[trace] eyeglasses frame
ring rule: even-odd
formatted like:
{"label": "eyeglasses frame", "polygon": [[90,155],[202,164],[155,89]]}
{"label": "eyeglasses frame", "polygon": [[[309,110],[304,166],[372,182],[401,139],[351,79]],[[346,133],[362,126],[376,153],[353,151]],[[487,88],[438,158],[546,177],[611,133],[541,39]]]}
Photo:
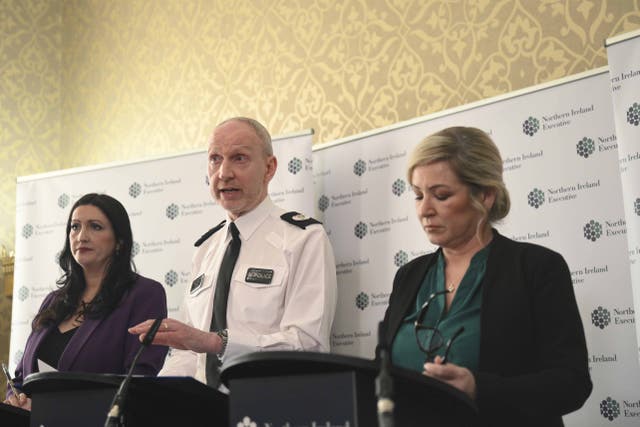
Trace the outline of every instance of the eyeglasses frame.
{"label": "eyeglasses frame", "polygon": [[[430,295],[422,306],[416,319],[414,322],[414,332],[419,349],[427,355],[427,361],[432,361],[435,357],[435,353],[442,348],[442,344],[432,347],[431,343],[436,333],[441,337],[444,338],[441,332],[437,327],[440,322],[440,319],[433,327],[424,325],[422,322],[425,317],[431,302],[438,296],[453,292],[447,288],[443,290],[434,292]],[[444,355],[441,360],[444,365],[447,362],[449,353],[453,342],[464,330],[464,326],[460,326],[446,343]],[[425,348],[419,338],[419,330],[431,330],[432,332],[429,342],[428,348]]]}

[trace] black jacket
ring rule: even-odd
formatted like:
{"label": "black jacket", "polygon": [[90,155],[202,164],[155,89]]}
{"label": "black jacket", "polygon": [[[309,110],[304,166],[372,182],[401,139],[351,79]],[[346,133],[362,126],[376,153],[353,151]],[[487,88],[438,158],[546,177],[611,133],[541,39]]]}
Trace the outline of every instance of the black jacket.
{"label": "black jacket", "polygon": [[[481,426],[563,426],[561,416],[580,408],[591,393],[592,387],[588,367],[588,357],[583,327],[575,298],[569,269],[561,255],[539,245],[514,241],[502,236],[494,230],[494,239],[491,244],[485,276],[482,283],[481,333],[478,372],[474,372],[477,388],[477,402],[480,413]],[[402,322],[415,300],[419,288],[428,270],[436,261],[440,248],[437,252],[416,258],[397,271],[384,321],[387,343],[391,343]]]}

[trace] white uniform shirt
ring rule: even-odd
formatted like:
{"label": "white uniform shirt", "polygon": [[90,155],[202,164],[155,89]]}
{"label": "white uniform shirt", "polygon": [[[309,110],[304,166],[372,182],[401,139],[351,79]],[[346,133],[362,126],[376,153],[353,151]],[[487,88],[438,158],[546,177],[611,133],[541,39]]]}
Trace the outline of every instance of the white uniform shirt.
{"label": "white uniform shirt", "polygon": [[[257,208],[235,220],[242,241],[240,253],[233,272],[227,306],[228,342],[223,361],[248,352],[276,350],[294,350],[328,352],[330,348],[330,334],[336,307],[337,289],[334,254],[324,228],[318,224],[308,225],[303,229],[280,218],[285,211],[276,206],[267,197]],[[180,310],[181,321],[207,332],[210,327],[217,274],[226,248],[231,238],[228,222],[199,246],[193,258],[192,267],[192,285],[186,289],[186,295]],[[205,353],[199,354],[189,351],[172,349],[159,375],[172,376],[191,376],[202,382],[206,382]],[[248,269],[273,270],[273,276],[269,284],[257,283],[247,276]]]}

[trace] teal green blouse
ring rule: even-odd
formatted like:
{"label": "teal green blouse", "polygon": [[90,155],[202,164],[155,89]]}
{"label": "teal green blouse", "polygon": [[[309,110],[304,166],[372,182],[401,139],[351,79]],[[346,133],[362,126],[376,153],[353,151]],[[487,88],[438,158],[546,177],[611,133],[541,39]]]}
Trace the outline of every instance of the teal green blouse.
{"label": "teal green blouse", "polygon": [[[486,263],[489,251],[489,244],[473,256],[468,269],[459,285],[448,312],[445,308],[445,294],[438,295],[430,303],[423,324],[427,326],[436,327],[440,332],[443,338],[443,345],[433,354],[444,355],[447,341],[463,326],[465,330],[456,337],[451,346],[447,361],[474,371],[478,369],[479,358],[480,330],[480,317],[482,297],[481,283],[486,271]],[[436,263],[436,268],[430,268],[417,294],[415,305],[404,320],[397,333],[392,345],[392,358],[394,365],[421,372],[428,356],[418,347],[414,329],[414,323],[417,318],[422,307],[432,293],[445,290],[444,269],[445,265],[444,258],[441,251]]]}

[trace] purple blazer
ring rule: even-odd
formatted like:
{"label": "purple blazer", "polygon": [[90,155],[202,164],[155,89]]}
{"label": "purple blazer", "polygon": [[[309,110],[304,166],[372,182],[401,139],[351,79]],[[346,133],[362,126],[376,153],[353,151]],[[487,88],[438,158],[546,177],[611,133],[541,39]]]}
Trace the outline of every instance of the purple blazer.
{"label": "purple blazer", "polygon": [[[121,302],[107,317],[100,319],[85,319],[68,343],[59,360],[58,370],[76,372],[126,374],[140,345],[138,336],[127,333],[128,328],[148,319],[161,317],[166,319],[167,315],[166,293],[160,283],[138,275],[138,279],[124,296]],[[26,343],[24,354],[15,371],[15,385],[20,389],[24,378],[34,372],[38,372],[36,355],[39,347],[45,337],[55,326],[50,326],[31,333]],[[155,376],[162,367],[168,348],[164,346],[152,345],[143,351],[137,362],[134,374]],[[53,300],[55,291],[46,296],[41,306],[40,311],[49,306]]]}

